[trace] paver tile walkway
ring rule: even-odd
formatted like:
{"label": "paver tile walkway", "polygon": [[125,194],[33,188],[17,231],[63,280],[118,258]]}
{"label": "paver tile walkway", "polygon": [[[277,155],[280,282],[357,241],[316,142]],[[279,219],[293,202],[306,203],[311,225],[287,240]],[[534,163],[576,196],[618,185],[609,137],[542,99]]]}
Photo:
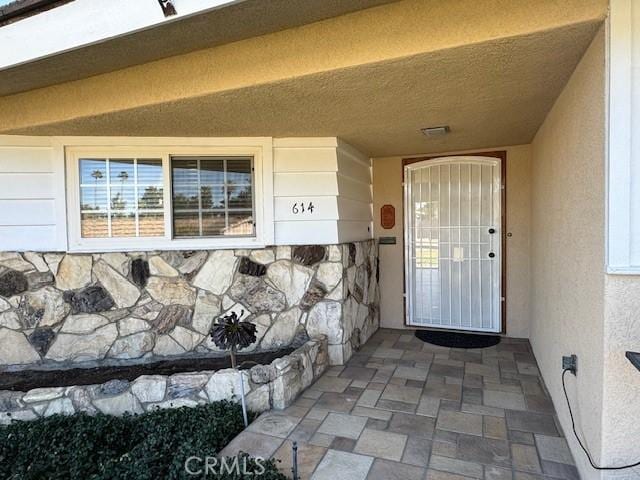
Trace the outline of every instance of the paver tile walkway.
{"label": "paver tile walkway", "polygon": [[579,480],[571,454],[559,427],[551,401],[546,391],[529,344],[526,340],[504,338],[497,346],[476,350],[450,349],[424,343],[407,331],[381,329],[359,350],[345,366],[332,367],[290,407],[283,411],[267,412],[246,431],[239,435],[222,453],[235,454],[240,450],[256,455],[267,454],[281,460],[280,468],[286,474],[291,475],[291,444],[298,441],[299,472],[301,480],[372,480],[376,479],[419,480]]}

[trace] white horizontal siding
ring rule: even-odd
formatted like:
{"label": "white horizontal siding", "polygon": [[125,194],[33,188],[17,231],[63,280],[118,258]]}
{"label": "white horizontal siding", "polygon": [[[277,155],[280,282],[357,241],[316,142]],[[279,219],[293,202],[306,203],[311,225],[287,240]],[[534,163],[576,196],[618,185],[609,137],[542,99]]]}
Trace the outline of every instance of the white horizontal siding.
{"label": "white horizontal siding", "polygon": [[343,197],[338,197],[338,217],[340,220],[363,221],[371,221],[372,217],[372,207],[371,203],[354,200]]}
{"label": "white horizontal siding", "polygon": [[55,201],[52,199],[18,200],[12,200],[0,199],[0,225],[9,226],[50,225],[55,225]]}
{"label": "white horizontal siding", "polygon": [[[274,139],[274,187],[275,235],[277,244],[333,243],[371,238],[372,202],[370,160],[351,146],[335,138]],[[308,210],[309,202],[314,204],[313,213]],[[304,213],[299,210],[302,204],[306,209]]]}
{"label": "white horizontal siding", "polygon": [[[274,207],[276,244],[285,244],[338,243],[337,222],[339,218],[338,205],[338,182],[337,138],[290,138],[274,140]],[[309,209],[311,203],[313,208]]]}
{"label": "white horizontal siding", "polygon": [[275,237],[277,245],[294,245],[317,244],[334,244],[339,242],[337,222],[333,220],[317,221],[293,221],[275,222]]}
{"label": "white horizontal siding", "polygon": [[370,183],[364,183],[339,174],[338,177],[338,189],[340,197],[348,198],[363,202],[372,203],[372,187]]}
{"label": "white horizontal siding", "polygon": [[339,242],[357,241],[372,238],[373,223],[372,194],[372,177],[371,160],[350,145],[340,141],[338,145],[337,154],[339,171],[338,172],[338,184],[339,194],[338,201],[339,211],[338,232]]}
{"label": "white horizontal siding", "polygon": [[50,147],[30,147],[8,146],[6,147],[0,147],[0,173],[53,173],[52,156]]}
{"label": "white horizontal siding", "polygon": [[297,173],[276,173],[274,175],[274,191],[276,197],[287,197],[304,195],[311,196],[334,196],[338,195],[338,188],[335,172],[319,172]]}
{"label": "white horizontal siding", "polygon": [[335,148],[325,147],[318,147],[314,148],[306,147],[298,147],[292,148],[278,148],[275,159],[274,171],[279,173],[290,172],[336,172],[338,169],[338,165]]}
{"label": "white horizontal siding", "polygon": [[40,226],[36,225],[28,226],[10,226],[0,225],[0,251],[45,251],[60,250],[56,247],[54,242],[57,236],[57,229],[55,225],[46,225]]}
{"label": "white horizontal siding", "polygon": [[0,251],[13,250],[45,250],[49,251],[65,249],[66,225],[64,202],[64,169],[62,156],[57,157],[55,148],[49,144],[49,139],[38,137],[18,137],[0,136]]}
{"label": "white horizontal siding", "polygon": [[339,243],[358,241],[372,237],[372,224],[368,221],[339,221],[337,225],[338,229],[338,239]]}
{"label": "white horizontal siding", "polygon": [[[339,220],[339,210],[337,197],[331,196],[300,196],[296,197],[278,197],[274,199],[275,221],[298,221],[321,220]],[[308,210],[312,204],[312,211]]]}
{"label": "white horizontal siding", "polygon": [[5,199],[54,199],[54,174],[50,173],[0,173],[0,198]]}
{"label": "white horizontal siding", "polygon": [[[351,147],[335,138],[294,138],[273,140],[273,172],[269,171],[268,176],[273,175],[273,194],[265,191],[265,201],[275,210],[268,226],[274,229],[275,244],[335,243],[370,238],[371,212],[371,175],[369,159]],[[0,250],[63,250],[67,248],[67,229],[63,138],[55,140],[39,137],[22,137],[0,136]]]}
{"label": "white horizontal siding", "polygon": [[349,151],[339,149],[337,153],[338,170],[342,175],[364,183],[372,184],[372,173],[370,160],[366,159],[366,160],[356,157]]}

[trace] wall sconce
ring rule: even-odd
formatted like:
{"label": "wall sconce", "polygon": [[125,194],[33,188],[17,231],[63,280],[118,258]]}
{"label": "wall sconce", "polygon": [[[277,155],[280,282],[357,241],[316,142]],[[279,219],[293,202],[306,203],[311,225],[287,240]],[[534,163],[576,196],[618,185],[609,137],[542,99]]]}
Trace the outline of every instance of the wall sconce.
{"label": "wall sconce", "polygon": [[172,16],[177,14],[177,12],[171,0],[158,0],[159,3],[161,7],[165,17],[167,17]]}

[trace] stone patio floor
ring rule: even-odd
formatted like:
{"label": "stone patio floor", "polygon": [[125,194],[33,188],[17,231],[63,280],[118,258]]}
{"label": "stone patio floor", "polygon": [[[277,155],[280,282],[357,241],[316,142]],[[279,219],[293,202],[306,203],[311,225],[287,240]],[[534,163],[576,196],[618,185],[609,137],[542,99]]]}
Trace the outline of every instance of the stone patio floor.
{"label": "stone patio floor", "polygon": [[419,341],[410,331],[380,329],[344,366],[332,367],[287,409],[263,414],[223,450],[222,455],[235,455],[240,451],[281,460],[280,469],[291,476],[291,444],[298,441],[298,461],[300,478],[318,480],[462,480],[475,479],[498,480],[579,479],[573,460],[556,418],[553,405],[545,389],[528,341],[504,338],[496,347],[472,350],[442,348]]}

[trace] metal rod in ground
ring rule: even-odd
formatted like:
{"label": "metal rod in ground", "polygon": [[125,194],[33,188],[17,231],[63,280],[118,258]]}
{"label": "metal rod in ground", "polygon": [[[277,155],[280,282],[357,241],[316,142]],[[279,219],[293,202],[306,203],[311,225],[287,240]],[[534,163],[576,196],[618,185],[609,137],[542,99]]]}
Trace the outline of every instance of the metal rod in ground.
{"label": "metal rod in ground", "polygon": [[240,382],[241,400],[243,415],[244,422],[245,428],[248,427],[248,420],[244,388],[243,373],[241,370],[237,370],[240,375]]}
{"label": "metal rod in ground", "polygon": [[297,443],[298,442],[294,441],[292,447],[292,468],[293,480],[300,480],[298,474],[298,448]]}

